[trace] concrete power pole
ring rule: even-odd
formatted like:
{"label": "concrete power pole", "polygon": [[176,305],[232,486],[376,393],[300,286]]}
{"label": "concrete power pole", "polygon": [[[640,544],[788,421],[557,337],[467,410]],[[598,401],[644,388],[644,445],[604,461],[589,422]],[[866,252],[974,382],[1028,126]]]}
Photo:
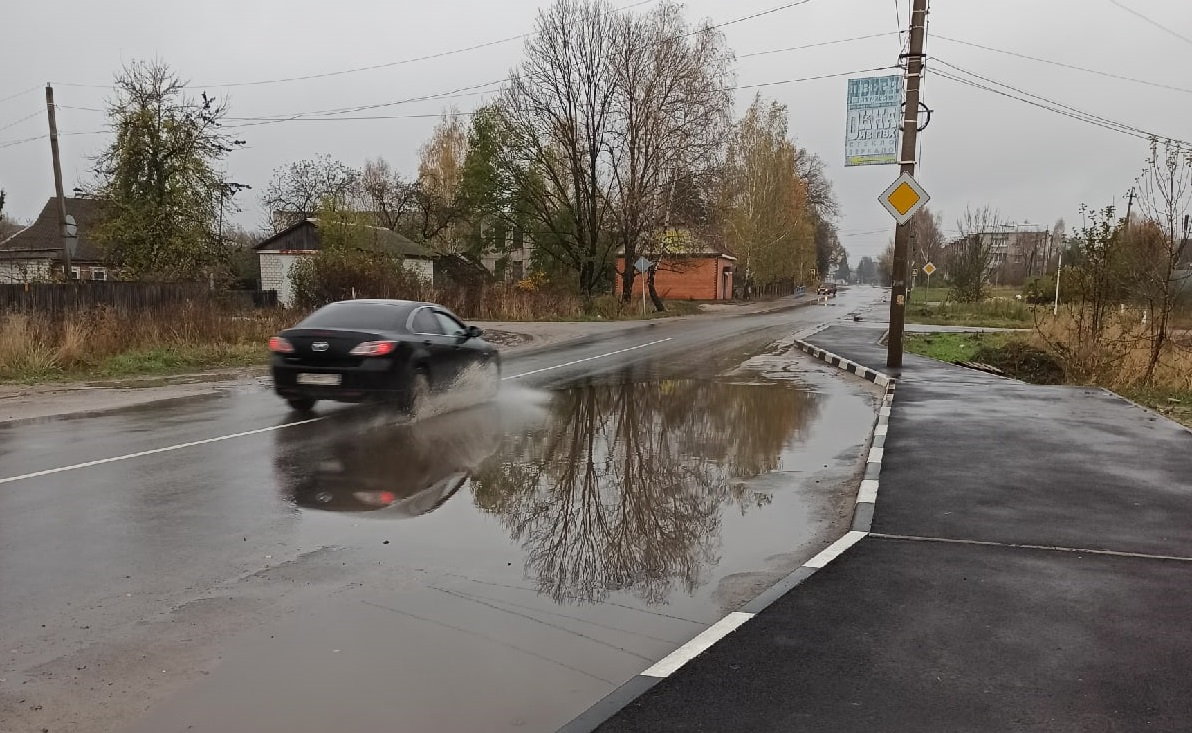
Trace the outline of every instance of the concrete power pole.
{"label": "concrete power pole", "polygon": [[[907,76],[904,117],[902,125],[902,142],[900,160],[901,172],[914,176],[915,172],[921,78],[923,66],[928,0],[914,0],[910,23],[910,43],[907,57]],[[907,289],[908,254],[910,234],[909,224],[899,224],[896,229],[892,270],[892,286],[888,343],[887,367],[900,368],[903,362],[903,344]]]}
{"label": "concrete power pole", "polygon": [[69,232],[61,169],[53,90],[51,85],[47,82],[46,89],[46,99],[56,194],[59,212],[59,223],[63,241],[63,261],[64,265],[63,274],[65,280],[70,281],[72,263],[71,259],[70,242],[71,237]]}

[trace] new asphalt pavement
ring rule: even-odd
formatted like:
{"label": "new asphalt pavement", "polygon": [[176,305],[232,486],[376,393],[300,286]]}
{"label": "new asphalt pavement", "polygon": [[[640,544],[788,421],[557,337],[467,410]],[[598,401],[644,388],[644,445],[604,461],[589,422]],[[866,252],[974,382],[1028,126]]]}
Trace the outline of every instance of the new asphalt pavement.
{"label": "new asphalt pavement", "polygon": [[[907,355],[898,382],[883,450],[880,484],[870,533],[733,632],[631,701],[597,728],[602,732],[676,731],[1188,731],[1192,724],[1192,432],[1104,390],[1078,387],[1040,387]],[[808,339],[819,347],[885,373],[884,328],[877,310],[859,323],[838,323]]]}

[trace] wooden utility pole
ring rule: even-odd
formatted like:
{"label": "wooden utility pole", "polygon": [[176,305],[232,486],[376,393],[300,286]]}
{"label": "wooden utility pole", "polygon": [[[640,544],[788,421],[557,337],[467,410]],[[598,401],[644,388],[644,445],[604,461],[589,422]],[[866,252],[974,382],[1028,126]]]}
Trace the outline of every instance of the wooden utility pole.
{"label": "wooden utility pole", "polygon": [[46,99],[55,185],[59,214],[59,222],[60,230],[63,240],[63,259],[64,267],[63,271],[64,279],[70,280],[72,265],[70,247],[70,234],[68,230],[68,226],[61,168],[55,110],[54,96],[52,85],[47,82],[46,89]]}
{"label": "wooden utility pole", "polygon": [[[905,56],[907,60],[906,89],[900,160],[901,172],[913,176],[915,171],[921,77],[923,66],[928,0],[914,0],[910,21],[910,40],[909,51]],[[887,366],[891,368],[901,368],[903,360],[903,344],[907,289],[907,272],[910,229],[909,224],[899,224],[896,229],[892,267],[892,287],[890,307]]]}

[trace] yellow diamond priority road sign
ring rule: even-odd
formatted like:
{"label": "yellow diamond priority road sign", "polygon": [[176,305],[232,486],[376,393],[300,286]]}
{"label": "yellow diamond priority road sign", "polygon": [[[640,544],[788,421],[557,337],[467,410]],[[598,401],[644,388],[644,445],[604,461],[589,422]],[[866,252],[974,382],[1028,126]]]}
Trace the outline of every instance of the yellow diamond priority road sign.
{"label": "yellow diamond priority road sign", "polygon": [[910,174],[903,173],[885,191],[878,200],[887,209],[899,224],[905,224],[920,209],[930,200],[930,196]]}
{"label": "yellow diamond priority road sign", "polygon": [[923,272],[929,276],[933,274],[937,269],[932,262],[927,262],[923,267]]}

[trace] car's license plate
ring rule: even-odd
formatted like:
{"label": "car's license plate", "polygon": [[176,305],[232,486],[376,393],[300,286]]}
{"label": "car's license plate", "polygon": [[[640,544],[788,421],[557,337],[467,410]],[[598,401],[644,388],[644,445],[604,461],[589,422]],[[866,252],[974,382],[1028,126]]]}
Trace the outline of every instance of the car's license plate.
{"label": "car's license plate", "polygon": [[337,374],[324,374],[302,373],[297,376],[297,382],[300,384],[324,386],[332,386],[341,384],[341,375]]}

